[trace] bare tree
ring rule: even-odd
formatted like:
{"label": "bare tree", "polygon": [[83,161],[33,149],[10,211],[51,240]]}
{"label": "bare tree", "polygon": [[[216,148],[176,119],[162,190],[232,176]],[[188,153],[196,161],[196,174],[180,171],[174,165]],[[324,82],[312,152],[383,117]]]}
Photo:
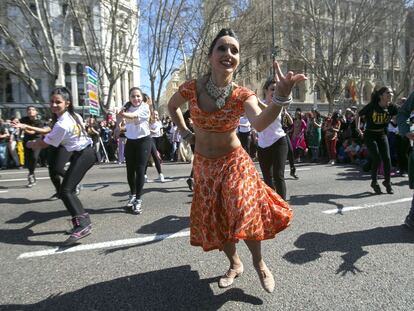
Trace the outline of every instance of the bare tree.
{"label": "bare tree", "polygon": [[134,54],[133,48],[137,47],[138,33],[138,26],[137,24],[138,12],[132,8],[124,9],[125,1],[119,0],[109,0],[97,2],[90,0],[68,0],[72,22],[76,27],[79,32],[86,61],[86,64],[94,68],[97,72],[100,85],[100,93],[106,96],[100,96],[101,106],[105,111],[110,107],[113,99],[112,96],[116,83],[125,73],[127,69],[131,67]]}
{"label": "bare tree", "polygon": [[[39,69],[47,73],[49,80],[49,85],[53,86],[58,76],[59,68],[59,61],[55,38],[55,34],[51,25],[52,21],[47,6],[48,1],[42,0],[15,0],[6,2],[4,8],[15,8],[14,13],[12,16],[5,14],[5,19],[0,21],[0,35],[6,43],[6,47],[0,50],[0,66],[17,77],[23,83],[26,88],[28,93],[35,103],[45,102],[45,100],[40,92],[36,77],[32,75]],[[58,31],[55,26],[54,30]]]}
{"label": "bare tree", "polygon": [[186,25],[181,20],[189,16],[190,6],[186,5],[188,1],[180,0],[158,0],[156,1],[145,1],[146,5],[143,10],[143,21],[141,27],[141,33],[143,34],[142,47],[141,51],[145,56],[147,63],[147,73],[150,81],[150,95],[153,99],[154,106],[157,110],[160,103],[161,93],[167,79],[171,74],[179,62],[179,58],[181,54],[180,49],[187,31],[186,27],[179,27],[179,25]]}
{"label": "bare tree", "polygon": [[290,20],[285,20],[287,26],[286,33],[288,32],[289,46],[285,47],[292,62],[302,66],[301,70],[305,70],[313,75],[318,84],[324,92],[329,103],[329,111],[333,109],[335,99],[341,96],[346,80],[358,75],[361,70],[361,60],[372,52],[370,48],[374,38],[373,34],[381,31],[392,12],[400,12],[404,1],[385,1],[363,0],[357,1],[323,0],[307,0],[305,1],[295,1],[285,16]]}

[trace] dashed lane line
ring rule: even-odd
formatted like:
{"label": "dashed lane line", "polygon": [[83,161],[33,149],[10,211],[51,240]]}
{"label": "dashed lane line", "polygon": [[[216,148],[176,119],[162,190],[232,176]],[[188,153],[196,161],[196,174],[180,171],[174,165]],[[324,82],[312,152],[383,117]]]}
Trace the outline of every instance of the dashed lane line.
{"label": "dashed lane line", "polygon": [[346,207],[339,209],[334,209],[323,211],[323,213],[328,214],[333,214],[346,212],[356,210],[370,208],[380,206],[385,206],[389,205],[394,204],[409,202],[412,200],[412,196],[407,198],[403,198],[398,200],[385,202],[369,203],[358,206],[354,206]]}
{"label": "dashed lane line", "polygon": [[[0,179],[0,182],[7,182],[22,181],[27,181],[27,178],[19,178],[17,179]],[[36,177],[36,180],[41,180],[50,179],[50,177]]]}
{"label": "dashed lane line", "polygon": [[37,251],[23,253],[18,256],[18,259],[23,259],[28,258],[48,256],[53,255],[83,251],[115,247],[129,245],[139,245],[150,242],[176,238],[182,237],[186,237],[190,235],[190,231],[183,231],[169,234],[153,235],[142,237],[127,239],[111,241],[89,244],[83,244],[71,247],[59,247]]}

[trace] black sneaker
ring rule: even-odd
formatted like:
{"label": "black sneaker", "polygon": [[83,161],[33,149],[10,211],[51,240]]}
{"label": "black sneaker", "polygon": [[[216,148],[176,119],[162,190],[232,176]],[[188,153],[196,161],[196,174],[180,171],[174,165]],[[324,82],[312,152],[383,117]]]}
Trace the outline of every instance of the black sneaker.
{"label": "black sneaker", "polygon": [[377,182],[373,182],[372,181],[371,186],[373,189],[376,195],[377,194],[382,194],[382,191],[378,183]]}
{"label": "black sneaker", "polygon": [[404,223],[409,229],[414,230],[414,220],[409,216],[407,216]]}
{"label": "black sneaker", "polygon": [[78,196],[80,194],[82,187],[80,184],[78,184],[75,189],[75,194]]}
{"label": "black sneaker", "polygon": [[138,215],[142,213],[142,200],[140,199],[136,199],[134,202],[133,206],[132,207],[132,213]]}
{"label": "black sneaker", "polygon": [[85,214],[80,215],[72,218],[72,222],[74,223],[74,227],[70,236],[63,244],[65,245],[63,246],[70,246],[77,243],[78,240],[83,238],[90,234],[91,232],[91,227],[92,229],[90,218],[89,219],[89,214],[85,213]]}
{"label": "black sneaker", "polygon": [[192,178],[188,178],[187,181],[186,181],[190,191],[193,191],[193,180]]}
{"label": "black sneaker", "polygon": [[27,186],[28,188],[32,188],[35,184],[36,186],[36,179],[34,175],[28,175],[28,182]]}
{"label": "black sneaker", "polygon": [[52,195],[49,199],[50,200],[56,200],[60,198],[58,193],[56,193]]}
{"label": "black sneaker", "polygon": [[296,174],[296,169],[294,168],[293,167],[290,171],[290,175],[295,179],[299,179],[299,178]]}
{"label": "black sneaker", "polygon": [[382,183],[386,189],[387,193],[390,194],[394,194],[394,192],[391,186],[391,183],[389,182],[383,181],[383,183]]}

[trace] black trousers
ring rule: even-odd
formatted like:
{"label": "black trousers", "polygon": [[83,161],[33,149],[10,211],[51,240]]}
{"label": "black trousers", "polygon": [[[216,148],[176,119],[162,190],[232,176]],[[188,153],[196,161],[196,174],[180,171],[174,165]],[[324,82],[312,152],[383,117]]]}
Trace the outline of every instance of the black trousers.
{"label": "black trousers", "polygon": [[[151,138],[151,145],[150,152],[147,163],[148,162],[150,158],[150,156],[152,156],[155,166],[157,170],[158,174],[160,174],[162,173],[161,166],[161,160],[158,155],[158,153],[155,142],[153,138]],[[145,167],[145,174],[146,174],[148,166],[147,164]]]}
{"label": "black trousers", "polygon": [[291,170],[295,169],[294,158],[294,154],[293,149],[290,138],[287,134],[285,137],[287,144],[288,150],[287,157],[289,161],[289,165]]}
{"label": "black trousers", "polygon": [[364,140],[368,150],[371,160],[371,179],[373,183],[376,183],[377,181],[378,170],[381,160],[383,161],[384,171],[384,176],[385,182],[390,182],[390,172],[391,166],[390,151],[389,146],[388,139],[384,132],[375,132],[367,130],[364,133]]}
{"label": "black trousers", "polygon": [[35,169],[37,165],[38,157],[39,159],[40,150],[34,150],[26,147],[27,140],[23,142],[24,146],[24,157],[25,165],[28,169],[29,171],[29,175],[34,175]]}
{"label": "black trousers", "polygon": [[246,151],[250,156],[250,147],[251,137],[250,132],[238,132],[238,134],[237,134],[242,146]]}
{"label": "black trousers", "polygon": [[65,172],[60,190],[60,196],[65,206],[69,212],[73,216],[78,216],[86,213],[81,202],[78,197],[75,193],[76,187],[80,182],[83,178],[88,170],[93,166],[96,161],[96,155],[94,149],[90,146],[89,146],[81,151],[74,151],[70,158],[70,165],[67,171]]}
{"label": "black trousers", "polygon": [[285,137],[281,137],[272,145],[266,148],[262,148],[258,147],[258,158],[259,162],[262,172],[264,180],[267,185],[272,188],[286,201],[286,185],[284,177],[285,165],[287,159],[288,151],[288,145],[287,141]]}
{"label": "black trousers", "polygon": [[127,178],[130,189],[131,194],[135,194],[137,199],[140,199],[145,181],[145,171],[151,148],[152,140],[150,136],[148,136],[138,139],[127,139],[125,150],[125,154],[127,174]]}
{"label": "black trousers", "polygon": [[61,178],[63,178],[65,174],[65,170],[64,168],[66,163],[69,162],[73,152],[68,152],[65,147],[61,146],[55,147],[50,145],[47,150],[48,162],[48,169],[50,178],[56,190],[56,193],[59,193],[61,184]]}
{"label": "black trousers", "polygon": [[408,138],[404,136],[397,134],[396,137],[396,145],[397,161],[397,165],[400,171],[402,171],[406,173],[408,172],[408,161],[410,150],[410,142]]}

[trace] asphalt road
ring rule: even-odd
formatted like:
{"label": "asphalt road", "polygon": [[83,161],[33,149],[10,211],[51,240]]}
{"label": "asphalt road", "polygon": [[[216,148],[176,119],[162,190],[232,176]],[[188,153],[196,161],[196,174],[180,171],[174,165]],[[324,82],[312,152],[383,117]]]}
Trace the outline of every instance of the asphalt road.
{"label": "asphalt road", "polygon": [[163,183],[152,181],[157,176],[155,168],[148,168],[150,182],[146,184],[143,199],[143,214],[138,216],[126,213],[123,208],[126,202],[128,191],[124,166],[113,164],[95,166],[84,179],[80,198],[91,215],[94,233],[84,239],[81,245],[70,248],[59,248],[59,244],[67,237],[62,233],[69,228],[68,215],[61,202],[47,199],[54,192],[45,168],[38,169],[38,184],[31,189],[26,188],[26,172],[22,170],[0,171],[0,310],[267,310],[414,310],[414,233],[402,225],[410,205],[412,194],[406,178],[393,177],[395,195],[374,195],[369,185],[369,176],[360,173],[358,167],[302,164],[298,167],[299,180],[293,180],[287,175],[288,199],[296,214],[291,226],[272,240],[263,242],[263,253],[268,266],[273,271],[277,285],[274,293],[268,294],[261,287],[246,247],[242,242],[237,245],[245,267],[245,273],[229,289],[220,289],[217,285],[218,278],[229,268],[223,253],[217,251],[207,252],[189,245],[189,214],[192,195],[185,182],[191,168],[189,164],[177,164],[165,163],[163,168],[167,181]]}

